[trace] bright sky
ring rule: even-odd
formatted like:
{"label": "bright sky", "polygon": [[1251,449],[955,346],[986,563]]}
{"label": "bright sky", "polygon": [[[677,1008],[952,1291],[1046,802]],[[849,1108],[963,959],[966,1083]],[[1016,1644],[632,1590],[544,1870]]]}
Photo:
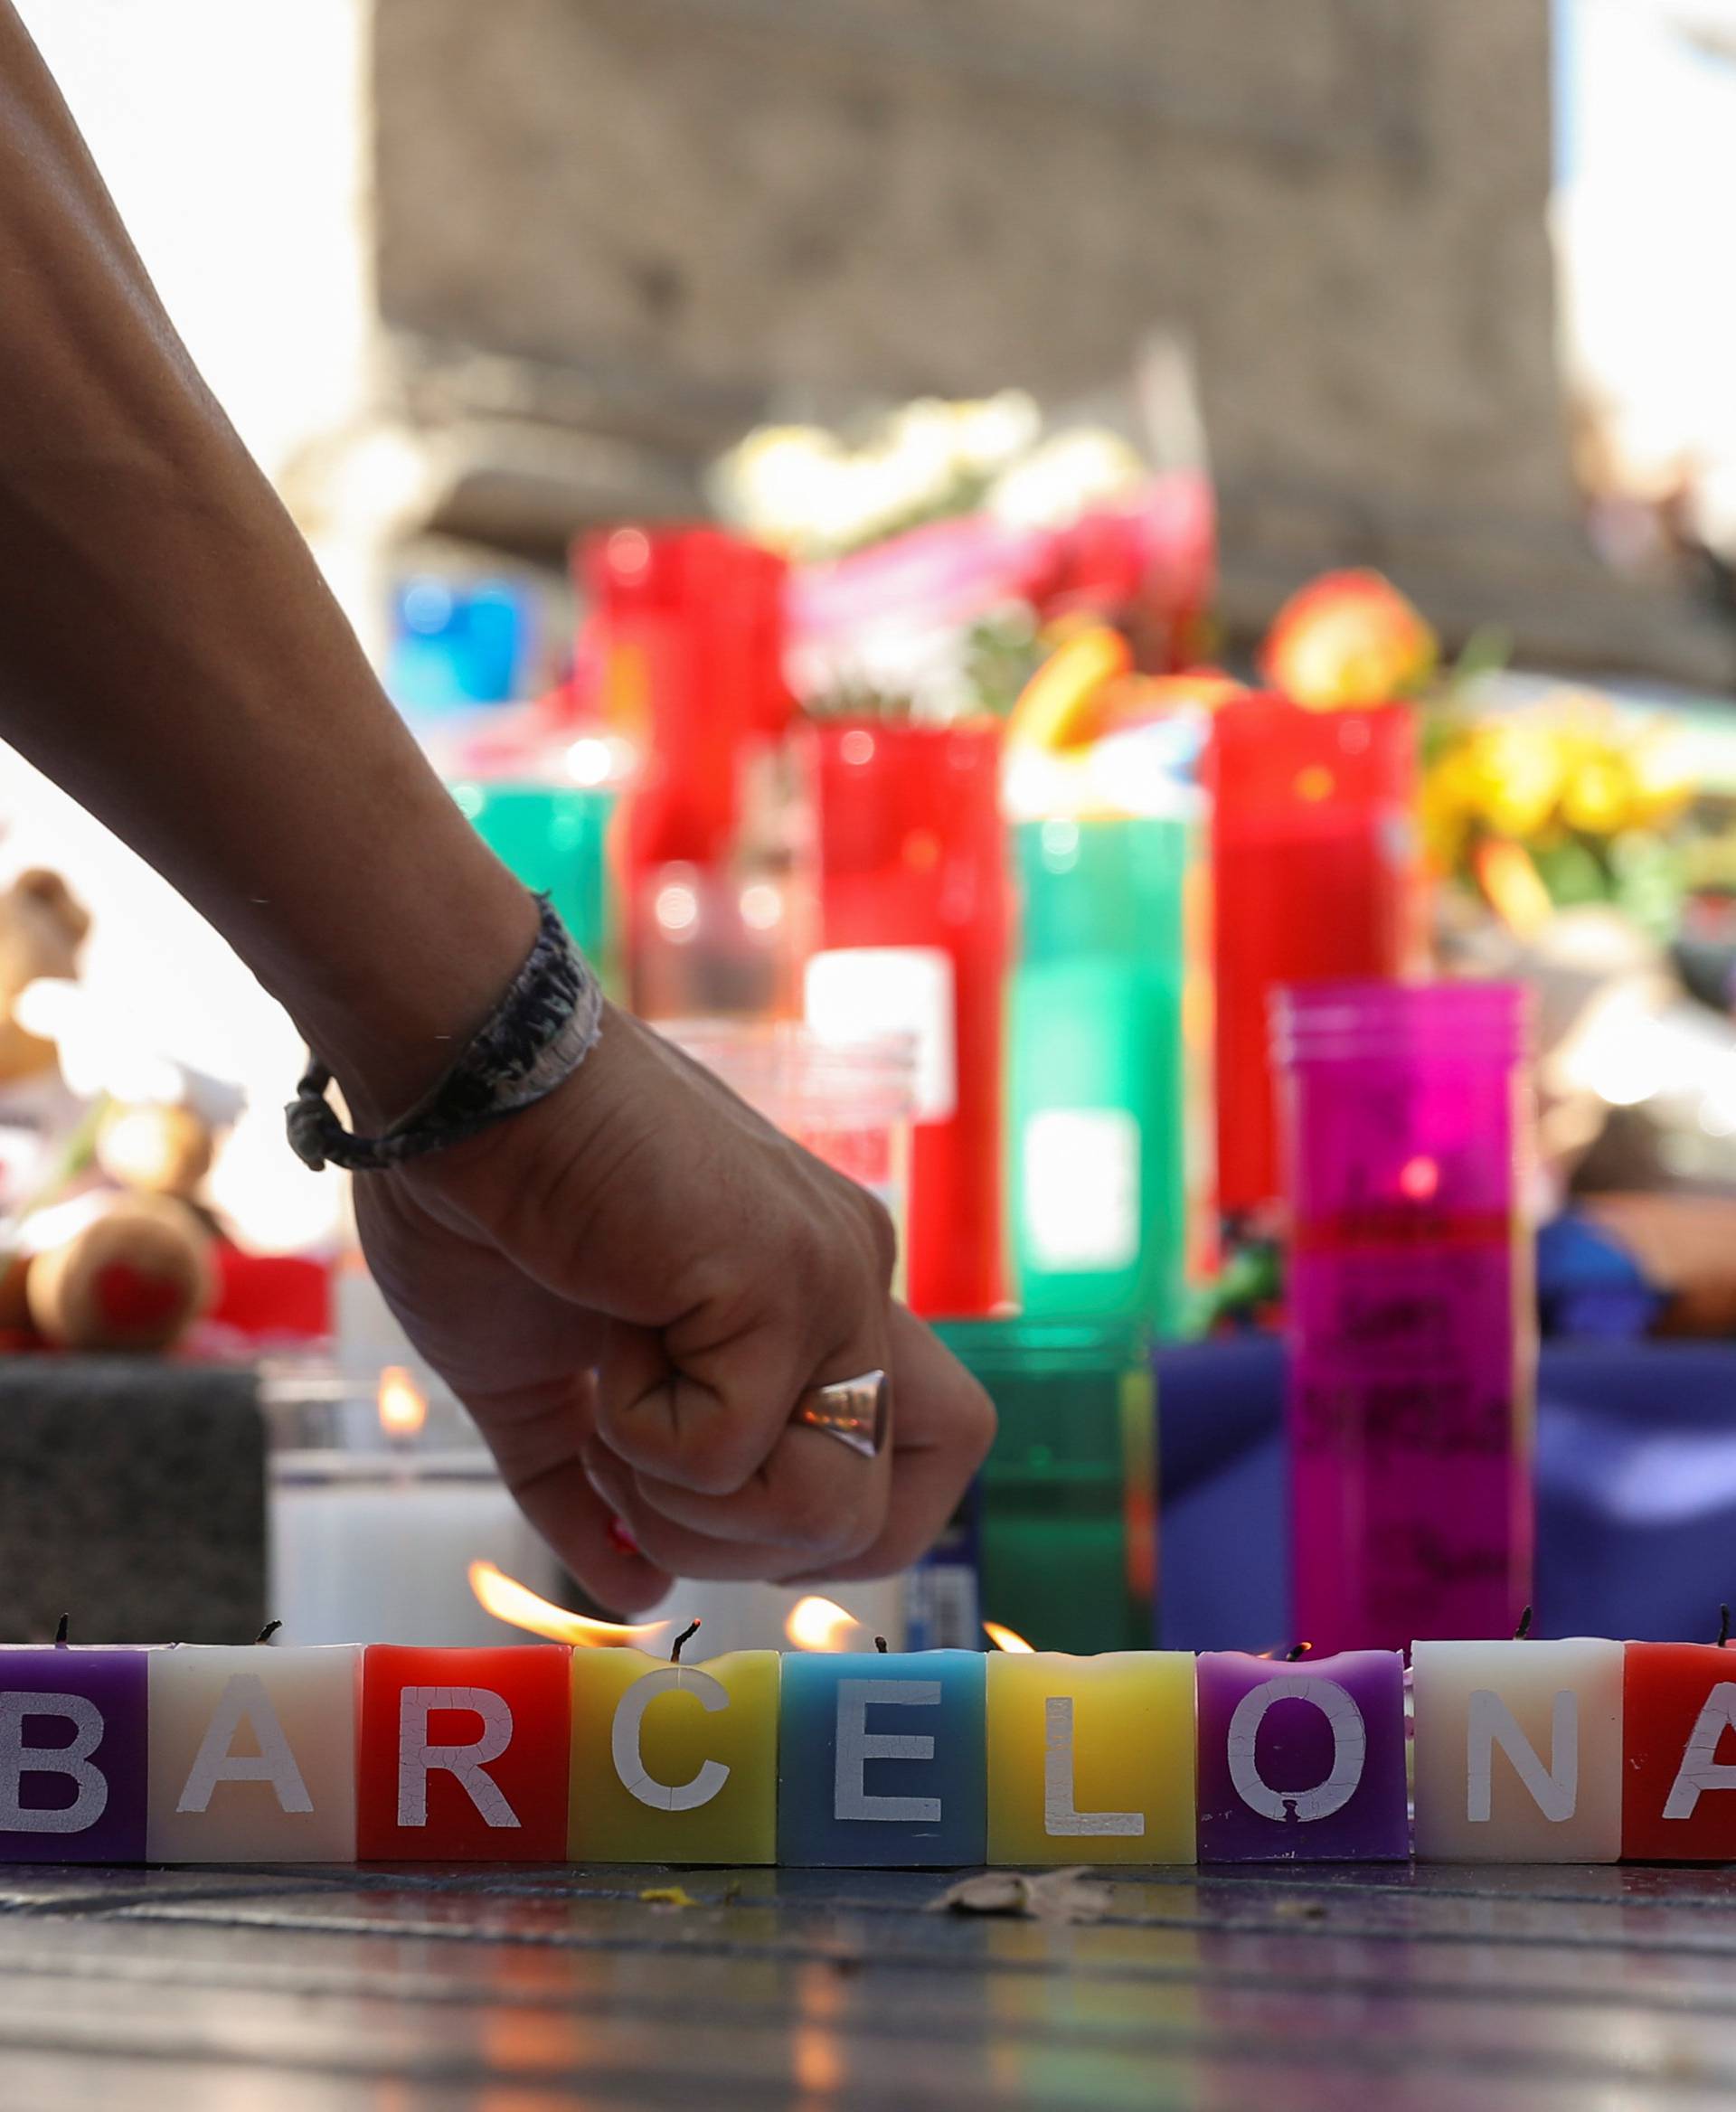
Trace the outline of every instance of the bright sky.
{"label": "bright sky", "polygon": [[1624,448],[1638,465],[1663,465],[1683,453],[1723,465],[1736,508],[1736,0],[1556,0],[1559,208],[1563,264],[1563,322],[1570,359],[1618,405]]}

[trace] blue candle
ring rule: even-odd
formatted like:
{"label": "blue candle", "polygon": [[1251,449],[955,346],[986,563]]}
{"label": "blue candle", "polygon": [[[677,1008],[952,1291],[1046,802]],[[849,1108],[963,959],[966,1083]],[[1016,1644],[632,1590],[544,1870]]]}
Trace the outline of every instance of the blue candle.
{"label": "blue candle", "polygon": [[783,1659],[779,1743],[778,1858],[786,1864],[844,1867],[980,1864],[986,1854],[985,1655],[957,1650],[903,1655],[797,1654]]}

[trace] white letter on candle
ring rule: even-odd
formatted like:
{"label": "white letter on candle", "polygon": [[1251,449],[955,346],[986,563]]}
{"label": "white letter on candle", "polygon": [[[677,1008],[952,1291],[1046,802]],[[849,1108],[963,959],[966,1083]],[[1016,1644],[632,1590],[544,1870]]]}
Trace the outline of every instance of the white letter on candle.
{"label": "white letter on candle", "polygon": [[1696,1720],[1662,1815],[1667,1820],[1690,1819],[1703,1791],[1736,1788],[1736,1766],[1716,1762],[1716,1749],[1725,1730],[1736,1727],[1736,1683],[1720,1683],[1712,1687]]}
{"label": "white letter on candle", "polygon": [[881,1758],[931,1760],[935,1753],[932,1736],[871,1734],[866,1730],[866,1711],[869,1703],[933,1707],[941,1702],[941,1686],[939,1681],[844,1679],[838,1683],[835,1783],[835,1818],[913,1823],[939,1823],[942,1809],[939,1798],[870,1796],[864,1790],[864,1761]]}
{"label": "white letter on candle", "polygon": [[[1361,1783],[1366,1758],[1366,1730],[1361,1713],[1352,1695],[1337,1683],[1316,1676],[1276,1676],[1244,1694],[1232,1714],[1227,1736],[1227,1755],[1232,1783],[1248,1807],[1269,1819],[1306,1823],[1330,1816],[1349,1802]],[[1277,1791],[1266,1783],[1259,1771],[1256,1749],[1259,1729],[1269,1708],[1282,1699],[1311,1702],[1326,1716],[1334,1738],[1333,1764],[1324,1782],[1305,1792]]]}
{"label": "white letter on candle", "polygon": [[1080,1814],[1075,1810],[1073,1698],[1052,1695],[1045,1700],[1044,1831],[1050,1836],[1141,1836],[1146,1829],[1143,1813],[1118,1811]]}
{"label": "white letter on candle", "polygon": [[1571,1690],[1557,1691],[1552,1702],[1550,1763],[1546,1769],[1505,1702],[1491,1690],[1474,1690],[1469,1695],[1467,1715],[1467,1820],[1485,1823],[1491,1819],[1493,1750],[1497,1742],[1507,1755],[1524,1786],[1547,1820],[1558,1823],[1572,1818],[1577,1804],[1579,1761],[1578,1740],[1578,1694]]}
{"label": "white letter on candle", "polygon": [[617,1708],[611,1729],[611,1754],[618,1777],[634,1798],[655,1809],[683,1812],[704,1806],[721,1791],[731,1770],[725,1765],[708,1758],[688,1783],[679,1786],[662,1785],[651,1780],[640,1752],[643,1718],[650,1701],[665,1692],[684,1691],[693,1694],[709,1713],[728,1707],[729,1692],[717,1679],[699,1669],[672,1664],[643,1676],[627,1690]]}
{"label": "white letter on candle", "polygon": [[[106,1726],[100,1711],[90,1698],[73,1693],[7,1692],[0,1694],[0,1831],[71,1834],[87,1830],[101,1818],[109,1797],[108,1779],[89,1758],[101,1741]],[[24,1809],[21,1802],[22,1777],[26,1773],[62,1774],[78,1784],[75,1801],[67,1808],[43,1811]],[[57,1717],[72,1723],[76,1735],[65,1747],[39,1748],[24,1743],[24,1721],[34,1716]]]}
{"label": "white letter on candle", "polygon": [[[220,1782],[269,1782],[281,1809],[285,1814],[312,1814],[314,1806],[262,1679],[255,1674],[235,1674],[227,1682],[176,1806],[177,1813],[206,1813],[215,1788]],[[257,1758],[231,1754],[231,1742],[243,1718],[250,1722],[260,1750]]]}
{"label": "white letter on candle", "polygon": [[[401,1691],[398,1811],[398,1824],[410,1828],[427,1825],[427,1777],[431,1770],[446,1770],[456,1777],[490,1828],[517,1828],[521,1824],[495,1782],[485,1771],[486,1763],[499,1758],[512,1739],[513,1717],[505,1699],[497,1692],[479,1688],[406,1687]],[[481,1718],[483,1735],[472,1744],[436,1746],[428,1743],[428,1718],[436,1710],[467,1711]]]}

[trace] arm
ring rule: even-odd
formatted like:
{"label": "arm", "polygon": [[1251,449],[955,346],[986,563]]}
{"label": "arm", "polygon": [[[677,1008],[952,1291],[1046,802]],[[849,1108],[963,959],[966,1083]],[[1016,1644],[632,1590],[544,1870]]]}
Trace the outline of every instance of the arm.
{"label": "arm", "polygon": [[[187,361],[48,75],[9,5],[0,5],[0,731],[156,864],[222,931],[331,1065],[363,1127],[376,1127],[416,1101],[492,1008],[531,946],[534,905],[468,828],[382,693],[297,534]],[[574,1571],[610,1604],[647,1604],[675,1570],[703,1576],[869,1575],[908,1561],[938,1531],[986,1447],[993,1422],[979,1390],[887,1293],[892,1248],[882,1212],[629,1019],[611,1014],[593,1056],[547,1099],[460,1146],[357,1183],[357,1214],[371,1267],[412,1336],[471,1410],[524,1509]],[[876,1365],[892,1374],[896,1438],[891,1456],[870,1465],[788,1420],[802,1390]]]}

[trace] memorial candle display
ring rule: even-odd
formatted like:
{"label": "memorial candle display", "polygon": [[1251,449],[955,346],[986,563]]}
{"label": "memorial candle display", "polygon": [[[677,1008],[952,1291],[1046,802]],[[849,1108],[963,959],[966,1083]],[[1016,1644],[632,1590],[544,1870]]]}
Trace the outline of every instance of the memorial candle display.
{"label": "memorial candle display", "polygon": [[1399,1646],[1416,1636],[1505,1636],[1531,1593],[1533,1405],[1536,1339],[1523,1196],[1530,1145],[1526,994],[1515,985],[1446,983],[1430,985],[1318,984],[1280,994],[1273,1025],[1288,1112],[1291,1249],[1288,1268],[1292,1621],[1320,1647]]}
{"label": "memorial candle display", "polygon": [[886,1867],[1346,1861],[1613,1862],[1720,1860],[1736,1852],[1736,1682],[1721,1647],[1601,1641],[1420,1641],[1413,1647],[1415,1843],[1407,1841],[1402,1658],[1384,1650],[1295,1658],[1129,1651],[1092,1657],[1032,1652],[998,1628],[1002,1649],[863,1654],[734,1652],[693,1665],[677,1658],[699,1624],[676,1637],[676,1660],[612,1644],[487,1649],[17,1648],[0,1651],[0,1862],[458,1861]]}

